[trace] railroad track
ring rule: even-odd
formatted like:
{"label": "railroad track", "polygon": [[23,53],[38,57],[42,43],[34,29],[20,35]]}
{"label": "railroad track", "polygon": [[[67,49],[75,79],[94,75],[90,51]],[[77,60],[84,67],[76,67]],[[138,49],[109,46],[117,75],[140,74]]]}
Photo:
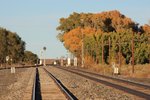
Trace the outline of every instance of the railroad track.
{"label": "railroad track", "polygon": [[109,76],[99,74],[86,71],[85,71],[78,69],[73,68],[69,68],[69,69],[74,70],[85,73],[91,75],[104,78],[107,79],[115,80],[116,81],[126,83],[128,84],[137,86],[142,87],[146,89],[150,89],[150,85],[142,83],[129,80],[117,77]]}
{"label": "railroad track", "polygon": [[44,68],[36,68],[36,73],[34,81],[32,96],[32,100],[40,100],[44,99],[42,100],[49,99],[54,99],[69,100],[77,100],[77,98],[66,88],[65,87],[61,82],[48,71]]}
{"label": "railroad track", "polygon": [[147,100],[150,100],[150,86],[148,85],[143,84],[141,83],[130,81],[123,79],[113,77],[101,75],[99,74],[89,72],[77,69],[72,68],[56,67],[57,68],[73,73],[83,77],[94,81],[108,86],[115,88],[119,90],[121,90],[127,93],[137,96],[141,98],[143,98]]}
{"label": "railroad track", "polygon": [[[35,67],[37,66],[20,66],[18,67],[14,67],[17,69],[26,68],[30,68]],[[11,69],[11,66],[7,67],[1,67],[0,70]]]}

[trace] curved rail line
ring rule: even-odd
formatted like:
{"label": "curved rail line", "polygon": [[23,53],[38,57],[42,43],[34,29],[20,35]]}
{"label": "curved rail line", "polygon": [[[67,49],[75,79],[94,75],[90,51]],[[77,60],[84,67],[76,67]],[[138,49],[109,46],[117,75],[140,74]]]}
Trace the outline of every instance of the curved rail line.
{"label": "curved rail line", "polygon": [[[60,89],[64,95],[65,95],[68,100],[77,100],[77,99],[64,85],[55,77],[46,69],[44,67],[45,72],[51,77]],[[36,73],[35,77],[34,82],[32,93],[32,100],[41,100],[40,97],[41,99],[41,95],[39,90],[40,88],[38,84],[40,84],[39,81],[39,74],[38,76],[39,72],[38,74],[38,68],[36,68]]]}
{"label": "curved rail line", "polygon": [[[119,90],[122,90],[123,91],[131,94],[137,96],[141,98],[143,98],[147,100],[149,100],[150,98],[150,94],[145,93],[132,89],[129,88],[121,85],[116,84],[106,81],[102,80],[92,76],[86,75],[85,75],[83,71],[82,74],[79,70],[77,71],[76,71],[72,69],[72,70],[67,68],[66,70],[66,68],[58,67],[56,67],[66,71],[73,73],[88,79],[92,80],[96,82],[98,82],[105,85],[115,88]],[[133,83],[132,84],[136,84],[138,83]],[[128,84],[131,84],[131,81],[130,83]],[[126,82],[127,84],[127,81]],[[143,88],[143,85],[142,86]]]}

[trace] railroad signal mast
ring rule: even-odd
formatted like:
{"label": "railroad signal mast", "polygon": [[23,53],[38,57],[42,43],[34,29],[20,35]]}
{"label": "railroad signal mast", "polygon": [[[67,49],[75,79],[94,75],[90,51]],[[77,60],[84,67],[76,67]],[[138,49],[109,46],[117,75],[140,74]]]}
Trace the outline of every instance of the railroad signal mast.
{"label": "railroad signal mast", "polygon": [[[47,55],[44,55],[44,66],[46,66],[46,59],[45,56]],[[43,50],[46,51],[46,47],[43,47]]]}

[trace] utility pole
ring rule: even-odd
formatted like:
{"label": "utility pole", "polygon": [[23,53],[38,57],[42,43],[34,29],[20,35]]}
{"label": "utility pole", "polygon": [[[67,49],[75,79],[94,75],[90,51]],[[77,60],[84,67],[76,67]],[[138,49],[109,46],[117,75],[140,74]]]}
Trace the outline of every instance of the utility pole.
{"label": "utility pole", "polygon": [[139,25],[137,22],[134,27],[134,29],[132,33],[132,72],[133,74],[135,69],[134,68],[134,32],[139,32],[138,24]]}
{"label": "utility pole", "polygon": [[110,54],[111,56],[110,51],[111,46],[110,48],[111,44],[110,37],[109,38],[109,64],[110,62],[110,58],[111,60]]}
{"label": "utility pole", "polygon": [[119,38],[119,67],[121,70],[121,46],[120,35]]}
{"label": "utility pole", "polygon": [[81,28],[82,38],[82,49],[81,47],[82,53],[82,63],[81,67],[84,67],[84,45],[83,36],[83,32]]}
{"label": "utility pole", "polygon": [[103,35],[102,38],[102,64],[103,66],[104,58],[104,42],[103,44],[104,40],[103,42]]}
{"label": "utility pole", "polygon": [[[82,44],[81,49],[82,56],[81,60],[82,58],[81,67],[84,67],[84,42],[83,38],[84,39],[82,27],[81,28],[82,40]],[[84,19],[82,19],[80,20],[82,25],[83,25]]]}
{"label": "utility pole", "polygon": [[134,73],[134,31],[132,34],[132,73]]}

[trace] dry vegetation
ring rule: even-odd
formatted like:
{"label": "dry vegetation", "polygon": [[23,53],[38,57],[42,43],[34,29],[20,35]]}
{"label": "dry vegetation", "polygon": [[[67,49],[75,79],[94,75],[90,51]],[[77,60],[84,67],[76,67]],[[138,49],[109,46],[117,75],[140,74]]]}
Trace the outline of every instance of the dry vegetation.
{"label": "dry vegetation", "polygon": [[[121,75],[124,77],[140,78],[150,78],[150,64],[145,64],[143,65],[135,65],[134,67],[135,71],[134,69],[134,75],[132,72],[132,65],[122,65],[120,69],[119,67],[120,76]],[[99,65],[95,64],[94,63],[90,64],[87,63],[86,68],[95,72],[101,73],[102,74],[111,75],[113,74],[113,70],[112,65],[103,65],[103,67],[100,63]]]}
{"label": "dry vegetation", "polygon": [[143,65],[135,65],[135,72],[136,73],[132,74],[132,67],[133,66],[129,65],[122,66],[122,74],[126,76],[129,76],[137,78],[150,78],[150,64],[145,64]]}

